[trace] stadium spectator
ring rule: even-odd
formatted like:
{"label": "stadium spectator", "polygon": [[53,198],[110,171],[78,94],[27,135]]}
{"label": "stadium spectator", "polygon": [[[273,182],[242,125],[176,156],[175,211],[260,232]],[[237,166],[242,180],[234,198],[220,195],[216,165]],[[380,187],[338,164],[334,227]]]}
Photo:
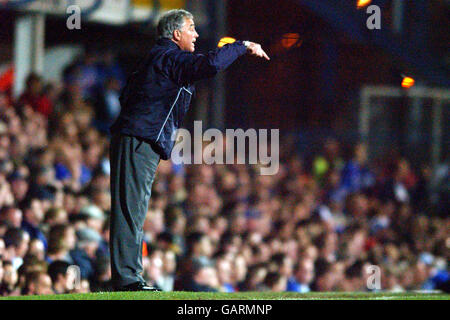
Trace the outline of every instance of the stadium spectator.
{"label": "stadium spectator", "polygon": [[100,208],[95,205],[89,205],[82,208],[81,209],[78,216],[80,218],[85,222],[87,227],[92,229],[100,233],[102,232],[103,226],[105,219],[105,218],[104,214]]}
{"label": "stadium spectator", "polygon": [[49,244],[46,261],[50,263],[53,261],[61,260],[69,263],[73,263],[73,258],[69,255],[71,250],[75,249],[76,241],[75,231],[73,226],[66,224],[58,224],[51,227],[49,231]]}
{"label": "stadium spectator", "polygon": [[51,263],[48,267],[48,273],[51,279],[52,283],[52,288],[55,293],[60,294],[73,292],[76,286],[77,278],[76,280],[77,274],[70,269],[71,264],[70,264],[65,261],[58,260]]}
{"label": "stadium spectator", "polygon": [[52,207],[45,212],[44,225],[46,225],[47,229],[59,224],[64,224],[68,223],[68,215],[66,211],[62,208],[54,207]]}
{"label": "stadium spectator", "polygon": [[192,264],[192,274],[190,277],[190,279],[185,286],[185,290],[189,291],[198,292],[218,292],[220,286],[216,269],[214,268],[212,263],[207,259],[202,257],[193,259]]}
{"label": "stadium spectator", "polygon": [[11,262],[7,260],[4,260],[3,265],[3,277],[2,282],[0,286],[0,295],[5,296],[19,295],[20,288],[17,288],[16,285],[18,281],[18,275],[17,270],[16,270]]}
{"label": "stadium spectator", "polygon": [[34,110],[48,117],[53,111],[53,106],[49,98],[44,94],[43,87],[43,81],[41,77],[34,73],[31,73],[26,80],[26,87],[24,92],[19,98],[19,103],[26,105],[30,105]]}
{"label": "stadium spectator", "polygon": [[314,262],[310,259],[302,259],[298,264],[295,269],[294,276],[289,279],[288,278],[287,291],[290,291],[302,293],[306,293],[311,291],[310,285],[314,279]]}
{"label": "stadium spectator", "polygon": [[30,241],[29,248],[27,254],[37,257],[40,261],[44,261],[45,259],[45,246],[41,239],[35,238]]}
{"label": "stadium spectator", "polygon": [[353,157],[347,162],[342,170],[341,179],[341,187],[348,193],[361,191],[367,189],[375,184],[375,178],[373,174],[370,170],[367,165],[367,149],[366,145],[361,143],[355,146],[354,151]]}
{"label": "stadium spectator", "polygon": [[40,226],[44,219],[44,213],[41,201],[36,198],[32,199],[28,199],[22,206],[22,211],[24,215],[21,225],[21,229],[27,232],[31,239],[39,239],[43,244],[46,249],[47,245],[47,241],[45,236],[41,230]]}
{"label": "stadium spectator", "polygon": [[47,295],[53,293],[52,288],[52,284],[50,276],[43,272],[35,271],[27,274],[26,277],[24,291],[21,293],[29,295]]}
{"label": "stadium spectator", "polygon": [[22,265],[24,256],[25,256],[28,250],[29,244],[30,239],[28,233],[27,233],[21,229],[16,227],[12,227],[6,231],[4,236],[5,246],[5,252],[4,259],[11,261],[12,265],[16,270]]}
{"label": "stadium spectator", "polygon": [[174,286],[176,267],[177,269],[176,255],[173,250],[167,250],[163,252],[162,262],[163,273],[158,282],[157,281],[157,286],[161,288],[164,291],[173,291]]}
{"label": "stadium spectator", "polygon": [[342,169],[344,165],[344,162],[341,156],[340,144],[338,140],[332,137],[328,137],[325,142],[323,148],[323,152],[314,158],[312,165],[315,177],[322,186],[326,183],[326,177],[330,172],[335,170],[338,171]]}
{"label": "stadium spectator", "polygon": [[220,286],[220,291],[227,292],[234,292],[236,291],[232,283],[232,262],[228,256],[224,255],[216,259],[216,266],[218,278]]}
{"label": "stadium spectator", "polygon": [[86,227],[76,231],[77,239],[77,243],[76,248],[71,251],[70,254],[75,264],[79,266],[81,274],[81,278],[91,280],[94,275],[95,271],[95,261],[97,257],[97,252],[100,243],[102,239],[100,234],[96,230]]}
{"label": "stadium spectator", "polygon": [[246,279],[247,274],[248,270],[247,262],[242,254],[236,254],[238,255],[234,255],[234,259],[232,265],[232,282],[236,287],[241,288],[245,279]]}
{"label": "stadium spectator", "polygon": [[264,280],[265,280],[268,273],[268,267],[263,263],[258,263],[260,264],[255,264],[249,267],[245,280],[239,284],[239,291],[261,291],[265,290]]}
{"label": "stadium spectator", "polygon": [[90,290],[94,292],[99,292],[112,291],[113,288],[111,280],[111,269],[110,264],[109,257],[103,256],[96,260],[94,279],[91,282]]}
{"label": "stadium spectator", "polygon": [[275,272],[271,272],[266,275],[264,282],[264,286],[263,290],[267,290],[275,292],[282,292],[286,291],[287,287],[287,278],[283,275],[279,273]]}
{"label": "stadium spectator", "polygon": [[144,278],[147,284],[152,286],[162,291],[161,283],[162,285],[164,275],[163,266],[163,250],[154,247],[150,251],[147,257],[143,258]]}
{"label": "stadium spectator", "polygon": [[20,202],[24,200],[29,188],[29,184],[25,175],[19,171],[14,171],[10,176],[8,180],[9,180],[10,185],[12,194],[13,194],[15,200],[20,203]]}
{"label": "stadium spectator", "polygon": [[1,212],[0,216],[2,221],[9,226],[13,227],[20,228],[22,223],[23,215],[21,210],[15,207],[11,206],[3,206],[1,210]]}

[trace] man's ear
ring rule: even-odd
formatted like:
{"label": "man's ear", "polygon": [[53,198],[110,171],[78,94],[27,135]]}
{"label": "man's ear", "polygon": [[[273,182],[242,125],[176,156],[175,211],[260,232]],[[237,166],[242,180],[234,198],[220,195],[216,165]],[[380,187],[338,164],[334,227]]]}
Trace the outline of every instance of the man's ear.
{"label": "man's ear", "polygon": [[179,41],[181,38],[181,31],[177,29],[178,30],[176,30],[173,32],[173,36],[174,40]]}

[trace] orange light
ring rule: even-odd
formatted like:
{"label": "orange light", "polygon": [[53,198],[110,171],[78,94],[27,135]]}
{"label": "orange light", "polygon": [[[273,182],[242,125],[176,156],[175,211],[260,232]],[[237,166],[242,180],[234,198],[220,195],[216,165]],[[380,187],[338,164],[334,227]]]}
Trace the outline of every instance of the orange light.
{"label": "orange light", "polygon": [[404,77],[402,81],[402,84],[401,84],[403,88],[410,88],[415,85],[415,80],[413,78],[409,77]]}
{"label": "orange light", "polygon": [[288,33],[284,34],[281,41],[281,45],[286,49],[294,47],[298,47],[301,45],[302,41],[298,33]]}
{"label": "orange light", "polygon": [[367,6],[368,5],[373,1],[371,0],[358,0],[357,3],[357,8],[360,9]]}
{"label": "orange light", "polygon": [[221,47],[222,47],[226,44],[230,44],[235,42],[237,40],[231,37],[224,37],[222,38],[221,38],[218,44],[219,49]]}

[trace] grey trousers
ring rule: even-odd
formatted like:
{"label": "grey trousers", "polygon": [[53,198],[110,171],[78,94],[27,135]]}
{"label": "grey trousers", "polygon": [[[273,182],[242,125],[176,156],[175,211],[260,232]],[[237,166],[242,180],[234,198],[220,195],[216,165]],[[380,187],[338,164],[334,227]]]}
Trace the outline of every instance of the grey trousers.
{"label": "grey trousers", "polygon": [[111,173],[110,177],[111,197],[110,238],[110,245],[112,280],[114,287],[121,287],[136,282],[144,281],[141,274],[143,270],[142,262],[143,227],[151,194],[151,190],[157,167],[161,157],[154,151],[149,143],[142,139],[116,133],[111,137],[110,152],[110,159]]}

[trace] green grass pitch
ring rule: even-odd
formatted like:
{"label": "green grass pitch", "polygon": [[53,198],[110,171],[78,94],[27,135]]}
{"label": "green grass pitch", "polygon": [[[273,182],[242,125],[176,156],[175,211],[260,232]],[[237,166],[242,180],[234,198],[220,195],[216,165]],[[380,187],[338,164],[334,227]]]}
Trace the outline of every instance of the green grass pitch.
{"label": "green grass pitch", "polygon": [[103,292],[99,293],[75,294],[48,295],[46,296],[30,296],[0,297],[0,300],[450,300],[450,294],[438,293],[423,293],[417,292],[395,293],[384,292],[374,293],[361,292],[361,293],[336,292],[328,293],[309,293],[303,294],[288,292],[279,293],[271,292],[253,292],[231,293],[215,293],[193,292]]}

